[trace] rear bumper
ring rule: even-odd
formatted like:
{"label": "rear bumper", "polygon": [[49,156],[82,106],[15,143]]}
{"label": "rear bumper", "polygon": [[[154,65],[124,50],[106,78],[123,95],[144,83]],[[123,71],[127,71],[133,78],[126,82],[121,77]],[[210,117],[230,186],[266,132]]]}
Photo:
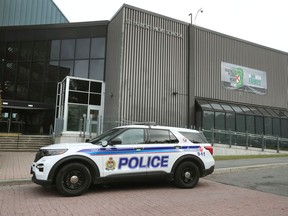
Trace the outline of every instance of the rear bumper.
{"label": "rear bumper", "polygon": [[215,166],[212,166],[208,169],[204,170],[202,176],[200,177],[204,177],[208,175],[213,173],[215,168]]}

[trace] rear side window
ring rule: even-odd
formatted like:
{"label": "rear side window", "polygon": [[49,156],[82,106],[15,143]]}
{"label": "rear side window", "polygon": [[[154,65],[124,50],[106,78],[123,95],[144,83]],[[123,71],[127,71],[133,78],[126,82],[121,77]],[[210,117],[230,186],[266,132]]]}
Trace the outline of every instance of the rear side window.
{"label": "rear side window", "polygon": [[186,137],[188,140],[194,143],[206,143],[208,142],[205,137],[202,133],[188,132],[183,132],[179,131],[179,133]]}
{"label": "rear side window", "polygon": [[148,129],[149,137],[148,143],[155,144],[173,143],[177,143],[179,142],[175,136],[168,130],[154,129]]}

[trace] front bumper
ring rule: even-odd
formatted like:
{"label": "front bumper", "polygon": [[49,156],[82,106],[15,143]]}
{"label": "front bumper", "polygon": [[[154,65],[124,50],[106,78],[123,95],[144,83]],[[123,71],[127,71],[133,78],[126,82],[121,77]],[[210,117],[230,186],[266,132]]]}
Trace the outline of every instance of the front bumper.
{"label": "front bumper", "polygon": [[32,174],[32,178],[31,178],[33,182],[39,185],[45,186],[49,186],[52,185],[52,181],[48,180],[43,180],[37,179],[35,174],[33,170],[33,167],[31,167],[30,175],[31,174]]}

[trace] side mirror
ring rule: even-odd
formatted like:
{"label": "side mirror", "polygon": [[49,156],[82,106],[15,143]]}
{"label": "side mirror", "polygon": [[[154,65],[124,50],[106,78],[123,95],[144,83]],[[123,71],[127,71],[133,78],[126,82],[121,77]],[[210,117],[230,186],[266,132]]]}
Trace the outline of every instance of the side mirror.
{"label": "side mirror", "polygon": [[101,146],[103,147],[107,147],[108,146],[108,142],[105,140],[103,141],[101,141]]}

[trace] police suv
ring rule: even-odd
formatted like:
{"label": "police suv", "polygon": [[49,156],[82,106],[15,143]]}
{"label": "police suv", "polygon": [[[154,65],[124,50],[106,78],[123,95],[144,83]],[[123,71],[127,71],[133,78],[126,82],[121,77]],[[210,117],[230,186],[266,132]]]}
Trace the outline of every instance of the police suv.
{"label": "police suv", "polygon": [[151,178],[171,180],[177,186],[181,188],[192,188],[198,183],[199,177],[203,177],[213,172],[215,163],[213,156],[213,150],[212,145],[208,144],[203,134],[197,131],[183,128],[144,125],[128,125],[114,128],[93,139],[83,143],[77,143],[55,144],[43,147],[37,153],[31,169],[32,178],[33,182],[42,185],[56,185],[57,190],[62,194],[66,196],[77,196],[85,193],[91,184],[97,184],[148,179]]}

